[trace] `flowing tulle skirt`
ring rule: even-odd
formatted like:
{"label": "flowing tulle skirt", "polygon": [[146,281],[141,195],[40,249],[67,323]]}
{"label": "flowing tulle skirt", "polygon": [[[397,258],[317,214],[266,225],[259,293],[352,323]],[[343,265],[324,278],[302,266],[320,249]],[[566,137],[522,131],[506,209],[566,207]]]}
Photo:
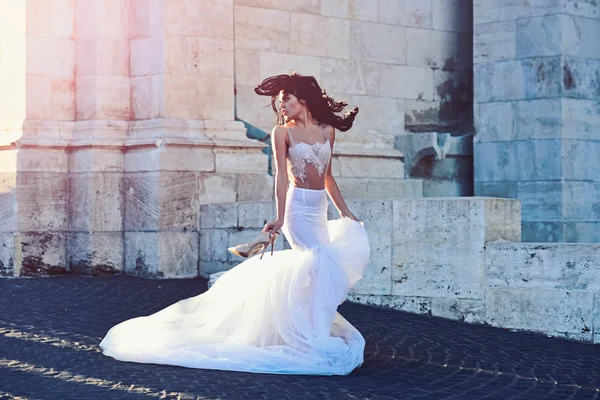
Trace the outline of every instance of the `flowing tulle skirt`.
{"label": "flowing tulle skirt", "polygon": [[337,307],[345,300],[348,291],[361,277],[368,263],[370,250],[368,238],[362,224],[347,218],[327,222],[327,198],[325,190],[311,190],[292,187],[288,192],[285,221],[283,232],[293,249],[277,251],[271,257],[267,252],[262,260],[255,256],[246,260],[230,270],[212,278],[218,278],[207,292],[178,302],[154,314],[125,321],[111,328],[100,344],[104,354],[123,361],[175,365],[187,367],[266,373],[340,375],[348,374],[363,362],[364,338],[354,327],[337,312]]}

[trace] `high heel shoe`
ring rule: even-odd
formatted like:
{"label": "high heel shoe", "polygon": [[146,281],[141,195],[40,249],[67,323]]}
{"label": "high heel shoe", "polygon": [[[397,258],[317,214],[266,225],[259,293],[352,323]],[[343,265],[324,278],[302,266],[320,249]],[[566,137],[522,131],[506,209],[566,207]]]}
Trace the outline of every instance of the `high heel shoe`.
{"label": "high heel shoe", "polygon": [[241,257],[248,258],[262,251],[261,260],[265,251],[270,244],[271,246],[271,256],[273,253],[273,249],[276,239],[276,235],[271,236],[271,232],[263,232],[251,241],[247,243],[241,244],[228,248],[230,252]]}

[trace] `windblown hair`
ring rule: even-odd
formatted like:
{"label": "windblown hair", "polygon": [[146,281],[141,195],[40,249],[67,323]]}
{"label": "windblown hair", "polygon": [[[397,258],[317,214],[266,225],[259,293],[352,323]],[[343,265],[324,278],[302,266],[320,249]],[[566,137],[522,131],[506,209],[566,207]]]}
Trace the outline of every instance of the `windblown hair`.
{"label": "windblown hair", "polygon": [[300,100],[304,100],[308,109],[312,115],[319,123],[328,124],[341,131],[347,131],[351,128],[359,109],[356,107],[340,116],[335,113],[341,113],[348,104],[344,101],[336,101],[323,90],[321,88],[313,76],[303,76],[295,72],[291,74],[285,74],[273,76],[265,79],[262,83],[255,87],[255,92],[260,95],[267,96],[271,96],[271,105],[277,116],[277,123],[283,125],[285,122],[283,117],[276,104],[277,97],[282,90],[288,94],[292,94]]}

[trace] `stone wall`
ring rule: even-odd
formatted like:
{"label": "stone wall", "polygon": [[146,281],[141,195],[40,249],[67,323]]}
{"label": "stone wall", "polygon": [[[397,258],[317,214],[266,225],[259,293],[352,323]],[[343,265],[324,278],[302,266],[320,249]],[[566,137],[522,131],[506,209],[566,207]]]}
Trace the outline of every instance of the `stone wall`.
{"label": "stone wall", "polygon": [[[600,284],[600,244],[520,243],[521,227],[521,208],[518,200],[472,197],[458,199],[352,200],[348,202],[353,213],[363,220],[371,242],[371,260],[363,278],[348,295],[348,301],[452,319],[472,323],[482,323],[504,328],[533,331],[574,340],[600,343]],[[273,203],[241,203],[237,205],[205,205],[204,212],[213,216],[200,230],[200,270],[202,276],[228,270],[243,260],[226,252],[226,247],[242,243],[255,236],[273,213]],[[339,218],[334,208],[330,205],[329,218]],[[276,248],[289,247],[280,240]]]}
{"label": "stone wall", "polygon": [[600,49],[597,40],[600,35],[600,3],[595,1],[555,0],[516,3],[509,6],[502,0],[476,0],[474,4],[474,54],[476,139],[475,150],[475,191],[477,195],[517,198],[523,203],[523,237],[525,241],[550,242],[600,242],[600,168],[597,163],[600,158],[600,107]]}
{"label": "stone wall", "polygon": [[[291,2],[264,0],[235,0],[235,72],[237,117],[269,133],[276,121],[268,99],[256,96],[253,89],[265,77],[279,73],[296,71],[302,74],[313,75],[331,95],[361,108],[355,124],[350,132],[337,134],[334,159],[335,173],[342,192],[349,198],[401,197],[423,194],[414,190],[415,183],[406,182],[401,153],[394,149],[395,136],[432,131],[459,134],[472,132],[472,32],[472,1],[422,0],[314,0],[302,2]],[[436,169],[452,174],[471,161],[469,156],[464,160],[450,159]],[[457,192],[452,184],[438,185],[436,193],[453,196]],[[470,172],[466,170],[453,184],[468,181]],[[425,174],[425,180],[439,181],[438,176]],[[459,192],[473,194],[467,187]]]}

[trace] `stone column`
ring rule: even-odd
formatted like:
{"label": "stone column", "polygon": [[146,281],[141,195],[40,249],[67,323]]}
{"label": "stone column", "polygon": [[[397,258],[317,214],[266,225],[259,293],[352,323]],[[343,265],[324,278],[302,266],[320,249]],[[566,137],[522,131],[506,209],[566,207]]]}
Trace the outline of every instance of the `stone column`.
{"label": "stone column", "polygon": [[184,277],[197,276],[199,269],[199,244],[200,204],[207,203],[272,199],[272,181],[267,174],[267,157],[259,151],[264,145],[246,138],[244,124],[234,121],[233,50],[233,3],[216,0],[131,0],[130,5],[130,28],[131,122],[125,143],[124,182],[124,207],[125,269],[128,273],[157,277]]}
{"label": "stone column", "polygon": [[600,2],[572,0],[548,0],[533,2],[507,2],[503,0],[475,0],[474,5],[474,60],[476,141],[475,146],[475,191],[477,195],[521,199],[523,208],[522,224],[524,241],[561,242],[600,242],[600,45]]}

